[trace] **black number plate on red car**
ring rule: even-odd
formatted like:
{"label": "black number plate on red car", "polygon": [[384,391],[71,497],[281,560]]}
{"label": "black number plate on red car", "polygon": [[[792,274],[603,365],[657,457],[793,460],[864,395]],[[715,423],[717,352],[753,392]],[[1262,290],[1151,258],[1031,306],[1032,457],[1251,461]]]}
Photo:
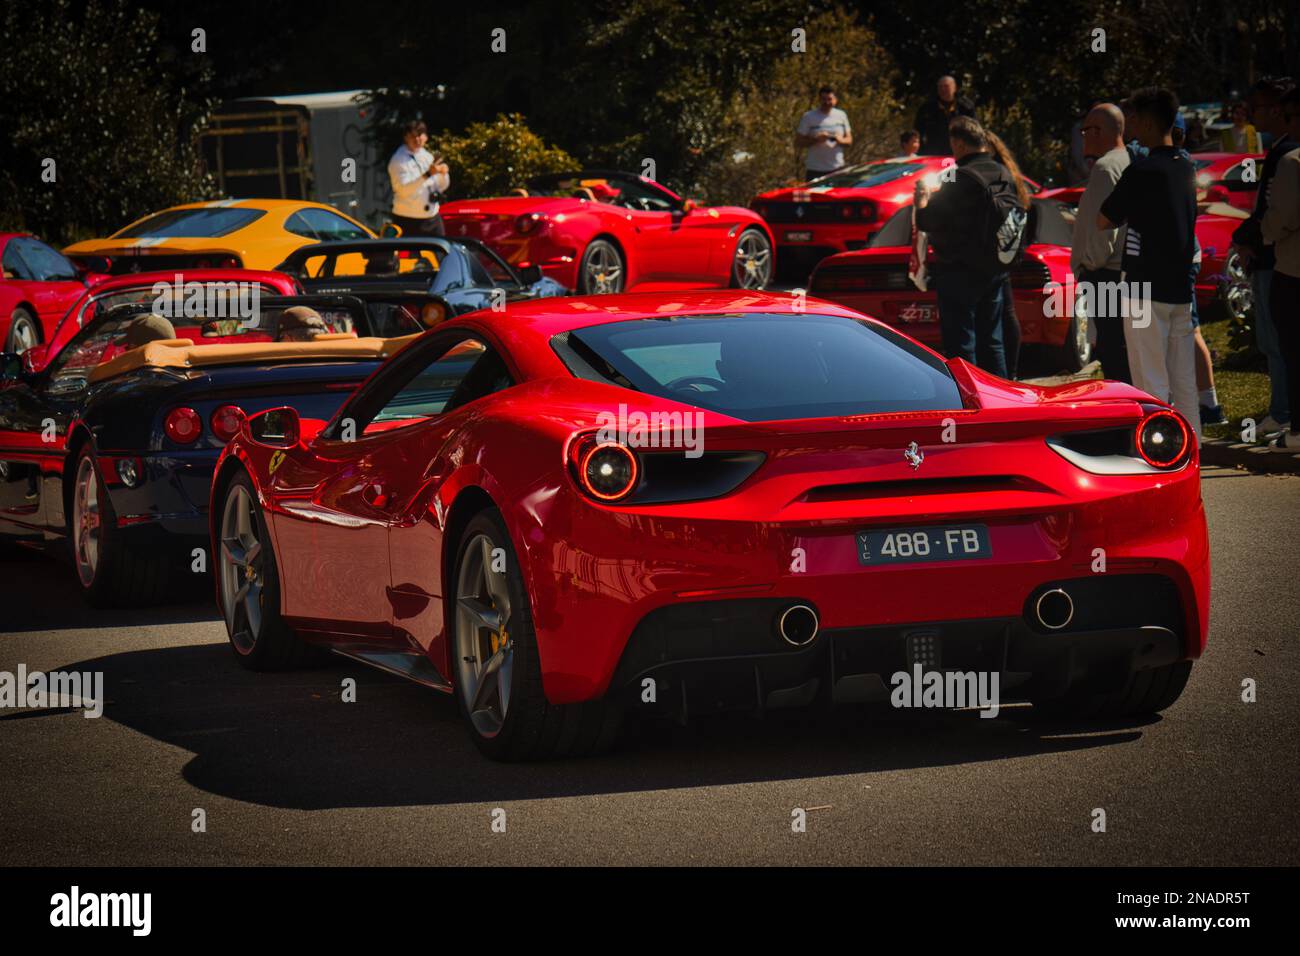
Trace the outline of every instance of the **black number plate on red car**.
{"label": "black number plate on red car", "polygon": [[872,565],[895,563],[913,563],[988,558],[992,556],[987,527],[981,524],[876,530],[857,533],[858,558],[861,564]]}

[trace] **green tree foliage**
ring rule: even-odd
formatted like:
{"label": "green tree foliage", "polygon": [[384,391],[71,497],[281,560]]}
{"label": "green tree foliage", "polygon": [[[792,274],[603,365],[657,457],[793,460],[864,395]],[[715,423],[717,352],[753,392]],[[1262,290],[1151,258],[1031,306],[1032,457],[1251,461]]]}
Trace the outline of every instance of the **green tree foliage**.
{"label": "green tree foliage", "polygon": [[[0,63],[0,184],[9,196],[0,214],[10,227],[26,229],[55,241],[107,232],[158,208],[211,196],[211,182],[201,173],[193,134],[211,106],[196,89],[206,81],[202,56],[165,57],[160,50],[156,15],[130,8],[125,0],[91,0],[83,5],[63,0],[44,0],[40,3],[5,3],[3,10],[3,35],[10,40]],[[42,173],[52,169],[54,182],[45,182]]]}
{"label": "green tree foliage", "polygon": [[765,76],[749,78],[731,100],[725,116],[727,138],[710,163],[700,171],[698,189],[707,201],[746,204],[758,193],[777,185],[802,181],[805,168],[804,151],[794,145],[795,130],[801,115],[816,102],[818,87],[828,83],[838,90],[839,106],[849,116],[855,141],[844,153],[849,163],[896,154],[899,134],[908,125],[892,92],[895,74],[894,63],[872,32],[843,10],[832,10],[805,21],[806,50],[795,53],[788,43]]}
{"label": "green tree foliage", "polygon": [[502,195],[540,174],[578,168],[580,164],[564,150],[548,145],[528,128],[522,115],[497,115],[494,121],[471,124],[462,134],[445,133],[429,143],[429,147],[441,153],[453,171],[453,196],[485,196]]}

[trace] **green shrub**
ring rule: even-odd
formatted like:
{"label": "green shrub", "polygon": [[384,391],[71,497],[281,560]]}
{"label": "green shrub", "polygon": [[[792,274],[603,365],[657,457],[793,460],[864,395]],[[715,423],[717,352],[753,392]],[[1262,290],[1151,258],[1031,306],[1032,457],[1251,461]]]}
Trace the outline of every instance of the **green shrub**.
{"label": "green shrub", "polygon": [[502,195],[540,174],[576,169],[580,164],[564,150],[547,144],[527,127],[524,118],[518,114],[507,115],[501,114],[494,121],[473,123],[460,134],[445,132],[435,139],[431,138],[428,148],[442,154],[450,168],[452,195],[473,197]]}

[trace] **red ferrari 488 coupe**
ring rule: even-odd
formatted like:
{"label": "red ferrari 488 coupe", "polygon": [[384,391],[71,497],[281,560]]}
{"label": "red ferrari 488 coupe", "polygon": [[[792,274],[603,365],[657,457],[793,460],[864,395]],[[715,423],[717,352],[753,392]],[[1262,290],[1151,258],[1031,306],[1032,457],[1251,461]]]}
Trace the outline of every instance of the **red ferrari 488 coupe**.
{"label": "red ferrari 488 coupe", "polygon": [[938,355],[882,324],[830,303],[756,292],[545,299],[459,317],[424,335],[384,364],[326,423],[280,408],[251,417],[224,451],[212,488],[211,523],[219,599],[236,659],[256,670],[295,666],[327,648],[455,695],[478,746],[491,758],[514,759],[600,750],[628,710],[663,715],[882,700],[900,671],[992,673],[1012,695],[1058,715],[1154,713],[1176,701],[1207,638],[1210,563],[1194,436],[1175,411],[1128,385],[1093,380],[1048,388],[1014,384]]}
{"label": "red ferrari 488 coupe", "polygon": [[534,265],[567,288],[584,294],[728,288],[763,289],[771,279],[774,264],[772,234],[756,213],[742,207],[705,207],[684,199],[653,180],[632,174],[603,170],[548,174],[534,179],[515,196],[455,201],[441,207],[448,236],[467,236],[483,242],[520,270]]}

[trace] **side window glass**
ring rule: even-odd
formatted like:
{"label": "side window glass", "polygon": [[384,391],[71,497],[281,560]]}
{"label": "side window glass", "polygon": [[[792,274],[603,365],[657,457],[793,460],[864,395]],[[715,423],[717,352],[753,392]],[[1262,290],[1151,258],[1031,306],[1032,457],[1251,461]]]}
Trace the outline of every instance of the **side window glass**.
{"label": "side window glass", "polygon": [[27,281],[35,278],[19,253],[19,240],[12,240],[7,244],[3,257],[3,270],[4,278]]}
{"label": "side window glass", "polygon": [[309,222],[304,215],[304,210],[295,213],[286,220],[285,225],[286,231],[299,236],[317,241],[321,239],[312,228]]}
{"label": "side window glass", "polygon": [[21,253],[23,258],[30,266],[36,278],[42,281],[71,281],[78,277],[74,266],[62,255],[45,244],[35,240],[21,240]]}

